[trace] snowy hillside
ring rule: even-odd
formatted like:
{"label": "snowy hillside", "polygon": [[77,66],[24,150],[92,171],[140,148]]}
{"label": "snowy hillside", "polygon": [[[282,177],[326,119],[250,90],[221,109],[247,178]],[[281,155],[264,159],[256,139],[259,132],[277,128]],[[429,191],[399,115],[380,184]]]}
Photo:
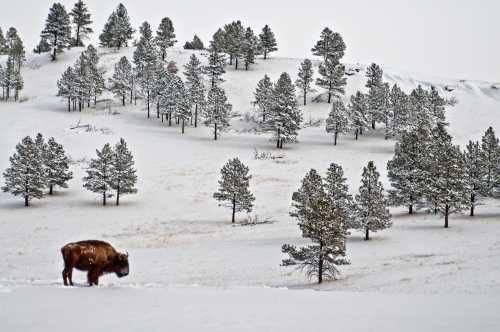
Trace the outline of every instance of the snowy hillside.
{"label": "snowy hillside", "polygon": [[[330,110],[318,86],[306,108],[302,107],[306,127],[299,132],[299,143],[286,145],[280,160],[254,160],[255,151],[277,153],[268,135],[254,133],[245,115],[253,112],[253,92],[258,81],[267,73],[274,82],[283,71],[295,78],[301,59],[277,58],[261,59],[248,71],[227,68],[224,86],[233,109],[239,115],[232,120],[230,130],[216,142],[211,139],[211,129],[187,127],[184,136],[178,126],[169,127],[154,117],[147,119],[144,105],[121,107],[118,100],[79,112],[66,112],[66,103],[56,96],[56,82],[66,68],[74,63],[82,49],[72,49],[53,64],[46,55],[30,56],[23,70],[25,85],[21,103],[0,103],[0,170],[7,168],[16,144],[25,136],[41,132],[47,137],[54,136],[71,155],[73,176],[68,189],[59,190],[54,197],[35,200],[30,208],[24,208],[19,198],[0,192],[0,321],[7,322],[5,331],[22,331],[28,328],[59,330],[71,324],[74,314],[62,315],[68,305],[79,303],[84,319],[89,318],[86,308],[94,306],[96,318],[107,323],[89,326],[101,330],[133,329],[150,330],[242,330],[289,331],[320,330],[320,321],[334,319],[336,327],[353,331],[483,331],[500,330],[500,319],[494,308],[500,307],[500,239],[500,201],[488,201],[477,209],[477,216],[452,215],[449,230],[443,230],[441,217],[421,212],[411,216],[402,209],[392,209],[394,227],[373,235],[373,241],[363,242],[363,234],[354,232],[347,240],[347,251],[352,264],[342,267],[340,279],[318,286],[306,280],[303,273],[279,266],[282,258],[280,248],[283,243],[305,243],[294,220],[289,215],[291,196],[308,170],[314,168],[323,173],[332,161],[343,166],[352,194],[358,189],[362,170],[369,160],[374,160],[387,190],[386,163],[393,156],[394,140],[385,140],[381,131],[370,132],[355,142],[353,135],[341,135],[336,147],[324,127],[324,119]],[[500,91],[487,82],[417,77],[385,70],[384,81],[396,83],[408,92],[420,84],[425,88],[435,85],[443,96],[458,99],[458,104],[447,111],[451,134],[459,145],[479,139],[489,125],[500,131]],[[131,274],[122,280],[110,275],[103,278],[98,289],[63,288],[61,276],[62,264],[60,249],[65,243],[89,238],[102,239],[130,253]],[[135,155],[138,172],[138,194],[124,197],[120,207],[100,205],[100,198],[83,189],[81,180],[88,162],[106,142],[115,143],[123,136]],[[250,186],[256,198],[253,217],[268,223],[253,226],[231,225],[229,210],[219,206],[213,198],[221,166],[232,157],[239,157],[251,170]],[[134,49],[126,49],[118,53],[99,48],[102,66],[110,76],[115,63],[124,55],[130,57]],[[364,65],[347,65],[361,70],[348,78],[346,99],[358,90],[365,90]],[[168,59],[176,62],[181,71],[192,52],[174,48],[168,52]],[[75,271],[74,279],[79,286],[85,285],[85,274]],[[88,125],[94,130],[72,129],[78,123]],[[359,317],[371,321],[371,326],[360,325]],[[203,313],[190,323],[192,312]],[[290,314],[300,306],[301,315]],[[141,305],[145,313],[136,312]],[[108,311],[113,320],[106,320]]]}

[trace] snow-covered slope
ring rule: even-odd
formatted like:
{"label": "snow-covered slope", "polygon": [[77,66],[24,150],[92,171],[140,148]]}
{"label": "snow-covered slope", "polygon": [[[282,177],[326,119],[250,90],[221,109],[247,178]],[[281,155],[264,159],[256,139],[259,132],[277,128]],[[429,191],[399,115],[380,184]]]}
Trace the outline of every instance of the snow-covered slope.
{"label": "snow-covered slope", "polygon": [[[296,222],[288,215],[291,196],[309,167],[324,172],[331,161],[343,165],[352,193],[358,189],[362,167],[373,159],[387,188],[385,165],[393,152],[394,141],[385,141],[381,133],[372,131],[356,142],[351,136],[340,136],[339,146],[334,147],[323,126],[306,126],[299,134],[300,143],[286,146],[281,161],[254,160],[254,150],[275,152],[268,136],[250,133],[243,116],[253,110],[251,103],[256,84],[266,72],[274,81],[286,70],[294,79],[301,60],[282,58],[260,60],[248,71],[227,69],[224,86],[235,111],[242,116],[233,119],[231,130],[215,143],[208,128],[188,128],[183,136],[178,127],[169,127],[154,118],[147,120],[143,105],[122,107],[114,105],[68,113],[63,102],[56,97],[56,81],[67,66],[73,64],[80,51],[74,49],[52,64],[45,55],[30,57],[23,73],[26,85],[22,103],[0,103],[0,169],[5,169],[16,144],[25,136],[41,132],[60,141],[72,157],[74,177],[68,190],[61,190],[53,197],[34,202],[32,207],[25,209],[19,199],[0,192],[0,321],[7,321],[9,331],[41,326],[57,330],[64,327],[52,324],[55,313],[65,309],[64,303],[82,300],[79,310],[94,304],[97,311],[118,302],[138,302],[150,307],[154,319],[165,310],[186,303],[185,297],[197,305],[177,308],[171,312],[177,318],[148,325],[154,330],[178,326],[180,319],[204,311],[200,319],[217,320],[205,330],[255,330],[259,325],[266,330],[303,330],[304,325],[276,324],[294,319],[283,309],[315,311],[314,306],[323,307],[323,319],[307,325],[317,331],[322,323],[331,325],[325,307],[339,308],[348,301],[354,308],[364,302],[365,319],[376,317],[374,308],[383,305],[382,318],[400,317],[396,324],[377,318],[367,327],[357,323],[354,315],[334,318],[342,326],[353,326],[352,330],[410,330],[413,310],[403,305],[424,307],[426,303],[450,306],[455,315],[445,317],[447,324],[433,325],[442,330],[489,330],[500,323],[493,313],[466,306],[467,294],[474,294],[474,305],[495,308],[500,304],[500,266],[496,264],[500,250],[500,201],[490,201],[479,207],[477,217],[452,216],[450,229],[444,231],[440,217],[421,213],[410,217],[399,209],[393,209],[394,228],[374,235],[373,241],[363,242],[361,234],[351,234],[347,244],[352,265],[343,267],[340,280],[318,286],[309,283],[301,273],[280,267],[281,257],[280,248],[283,243],[303,243]],[[459,145],[471,139],[478,139],[489,125],[500,131],[500,90],[492,89],[492,83],[416,77],[386,70],[385,80],[409,90],[421,84],[427,87],[434,84],[444,96],[458,98],[459,104],[448,112],[451,133]],[[118,281],[114,276],[104,277],[98,290],[60,288],[62,264],[59,249],[64,243],[88,238],[103,239],[130,253],[131,275]],[[139,177],[139,194],[123,198],[121,207],[101,207],[99,198],[83,189],[81,179],[88,161],[105,142],[115,143],[121,136],[125,138],[134,154]],[[252,175],[251,188],[257,199],[252,216],[270,223],[254,226],[230,225],[230,213],[212,200],[222,164],[231,157],[238,157],[249,166]],[[210,316],[211,312],[231,308],[223,301],[247,302],[236,316],[242,325],[224,325],[227,320],[223,315]],[[311,102],[303,110],[306,124],[324,119],[329,110],[328,104]],[[118,53],[101,50],[101,64],[111,75],[113,64],[123,55],[131,56],[132,49]],[[364,74],[363,70],[348,79],[347,96],[364,87]],[[189,59],[191,52],[175,49],[168,54],[181,67]],[[262,286],[343,291],[326,295],[306,290],[279,291]],[[26,322],[16,306],[25,305],[32,314]],[[77,122],[92,125],[93,131],[71,129]],[[251,310],[260,307],[277,314],[276,323],[270,315]],[[148,321],[148,314],[134,313],[134,320]],[[85,274],[75,273],[77,284],[84,285]],[[279,310],[273,296],[289,304]],[[109,322],[97,327],[126,327]],[[432,311],[423,311],[422,320],[432,316]],[[119,307],[109,315],[119,319]],[[124,313],[139,309],[128,304]],[[44,309],[39,308],[48,298],[51,304]],[[254,328],[243,326],[245,322],[255,322]],[[318,87],[311,99],[317,98],[321,91]]]}

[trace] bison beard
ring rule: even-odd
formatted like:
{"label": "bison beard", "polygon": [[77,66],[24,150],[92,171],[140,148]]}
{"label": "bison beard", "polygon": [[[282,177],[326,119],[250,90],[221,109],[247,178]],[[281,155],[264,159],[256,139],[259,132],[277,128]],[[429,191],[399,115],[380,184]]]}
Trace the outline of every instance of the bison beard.
{"label": "bison beard", "polygon": [[61,248],[61,252],[64,260],[64,269],[62,273],[64,284],[73,286],[72,277],[72,272],[73,268],[83,271],[88,271],[87,278],[89,286],[98,285],[98,278],[104,274],[109,273],[114,273],[120,278],[128,275],[129,271],[128,254],[123,254],[118,252],[108,243],[96,240],[88,240],[68,244]]}

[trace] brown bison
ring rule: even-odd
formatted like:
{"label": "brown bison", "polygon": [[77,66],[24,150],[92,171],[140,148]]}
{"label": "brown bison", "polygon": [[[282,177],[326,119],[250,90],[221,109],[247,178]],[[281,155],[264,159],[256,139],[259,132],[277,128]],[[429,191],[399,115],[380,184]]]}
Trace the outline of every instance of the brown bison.
{"label": "brown bison", "polygon": [[61,250],[64,262],[64,269],[62,273],[64,285],[68,285],[69,279],[69,285],[73,286],[72,277],[73,268],[83,271],[88,271],[87,278],[89,286],[98,285],[98,278],[106,273],[115,273],[120,278],[129,275],[128,253],[124,254],[117,252],[109,243],[96,240],[87,240],[78,242],[66,244]]}

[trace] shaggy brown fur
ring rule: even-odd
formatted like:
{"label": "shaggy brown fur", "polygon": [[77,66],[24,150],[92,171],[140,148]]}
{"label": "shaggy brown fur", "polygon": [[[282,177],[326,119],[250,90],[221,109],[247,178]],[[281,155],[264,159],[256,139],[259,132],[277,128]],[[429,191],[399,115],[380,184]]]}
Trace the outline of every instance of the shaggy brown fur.
{"label": "shaggy brown fur", "polygon": [[83,271],[88,271],[87,279],[90,286],[94,285],[98,285],[98,278],[106,273],[114,273],[120,278],[128,275],[129,271],[128,254],[123,254],[118,252],[107,242],[95,240],[88,240],[67,244],[60,249],[64,260],[64,269],[62,273],[64,284],[73,286],[72,277],[72,272],[73,268]]}

